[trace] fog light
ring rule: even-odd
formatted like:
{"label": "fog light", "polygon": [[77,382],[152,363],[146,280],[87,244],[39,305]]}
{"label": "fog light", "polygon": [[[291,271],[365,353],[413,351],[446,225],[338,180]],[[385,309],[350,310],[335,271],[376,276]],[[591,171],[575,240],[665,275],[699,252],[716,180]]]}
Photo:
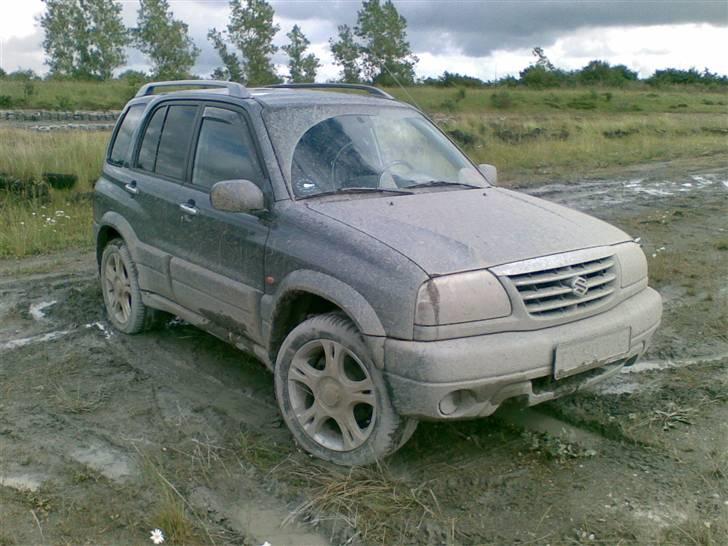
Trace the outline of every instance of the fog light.
{"label": "fog light", "polygon": [[439,403],[439,408],[440,412],[444,415],[451,415],[457,411],[460,402],[461,396],[461,391],[453,391],[445,396]]}

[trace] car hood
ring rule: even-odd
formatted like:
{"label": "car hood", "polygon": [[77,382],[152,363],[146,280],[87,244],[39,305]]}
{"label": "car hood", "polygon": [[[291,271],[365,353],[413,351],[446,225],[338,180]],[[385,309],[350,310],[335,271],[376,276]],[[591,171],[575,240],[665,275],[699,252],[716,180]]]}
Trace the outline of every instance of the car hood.
{"label": "car hood", "polygon": [[399,196],[308,202],[311,209],[367,234],[393,248],[419,265],[427,273],[433,276],[484,268],[546,255],[628,241],[630,237],[620,230],[598,219],[554,203],[502,188],[488,188],[475,190],[447,190]]}

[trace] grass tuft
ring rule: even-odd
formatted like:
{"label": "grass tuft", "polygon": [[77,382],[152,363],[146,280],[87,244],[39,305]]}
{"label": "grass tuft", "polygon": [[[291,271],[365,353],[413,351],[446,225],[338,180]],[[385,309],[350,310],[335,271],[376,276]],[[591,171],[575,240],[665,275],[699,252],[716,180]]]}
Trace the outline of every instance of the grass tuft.
{"label": "grass tuft", "polygon": [[[306,458],[290,457],[276,469],[286,480],[307,488],[307,499],[291,513],[290,519],[325,519],[334,516],[343,519],[348,526],[357,530],[358,536],[364,543],[383,544],[394,544],[404,534],[420,525],[424,519],[438,516],[440,511],[436,498],[425,482],[415,486],[393,475],[386,466],[374,466],[345,469]],[[387,521],[396,521],[399,525],[396,531],[389,527]]]}

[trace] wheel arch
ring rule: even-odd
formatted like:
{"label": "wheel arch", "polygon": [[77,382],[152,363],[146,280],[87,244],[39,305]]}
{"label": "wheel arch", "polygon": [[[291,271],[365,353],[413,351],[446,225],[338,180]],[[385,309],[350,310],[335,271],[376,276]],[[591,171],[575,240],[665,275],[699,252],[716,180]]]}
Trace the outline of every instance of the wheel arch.
{"label": "wheel arch", "polygon": [[109,241],[115,238],[122,238],[125,242],[134,260],[137,260],[136,251],[136,246],[137,238],[129,222],[121,215],[113,211],[109,211],[101,218],[96,236],[96,254],[97,264],[100,268],[102,254]]}
{"label": "wheel arch", "polygon": [[385,337],[385,331],[375,311],[363,296],[349,285],[326,274],[309,270],[299,270],[288,275],[280,284],[275,294],[264,296],[261,307],[264,339],[266,339],[271,362],[274,363],[279,348],[288,333],[309,316],[338,310],[347,316],[364,336]]}

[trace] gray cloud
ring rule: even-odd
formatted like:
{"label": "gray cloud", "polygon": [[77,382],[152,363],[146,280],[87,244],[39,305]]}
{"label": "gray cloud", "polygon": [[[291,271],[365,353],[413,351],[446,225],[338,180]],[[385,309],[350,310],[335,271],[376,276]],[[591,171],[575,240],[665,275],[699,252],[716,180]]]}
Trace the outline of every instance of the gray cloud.
{"label": "gray cloud", "polygon": [[12,37],[2,42],[2,57],[0,65],[5,71],[10,72],[14,71],[20,68],[25,69],[31,68],[36,72],[42,72],[45,68],[43,62],[42,42],[43,38],[42,32],[39,30],[33,34],[22,37]]}
{"label": "gray cloud", "polygon": [[[484,58],[498,50],[528,49],[539,44],[548,49],[559,38],[578,29],[591,28],[642,26],[689,23],[706,23],[728,27],[728,3],[724,0],[517,0],[510,1],[460,0],[395,0],[396,6],[408,22],[408,36],[415,53],[447,54]],[[287,41],[285,34],[297,22],[313,44],[325,45],[336,32],[337,25],[345,23],[354,25],[361,0],[271,0],[281,29],[275,39],[279,46]],[[228,3],[224,0],[170,0],[171,7],[177,17],[188,23],[191,35],[202,52],[194,69],[199,74],[209,74],[221,61],[206,37],[209,27],[224,28],[228,17]],[[33,36],[7,39],[3,45],[3,67],[7,70],[20,66],[43,70],[40,29]],[[123,2],[125,24],[134,26],[138,4],[134,2]],[[593,51],[565,52],[596,57],[609,54],[607,44],[593,44]],[[139,52],[129,51],[128,66],[144,69],[147,61]],[[280,52],[273,60],[278,64],[285,64],[288,60]],[[646,52],[652,45],[645,43],[642,51]]]}
{"label": "gray cloud", "polygon": [[[408,35],[414,50],[435,53],[443,49],[443,39],[450,48],[459,50],[467,56],[486,56],[495,50],[533,47],[537,45],[548,46],[564,33],[585,27],[656,25],[686,23],[710,23],[716,25],[728,25],[728,3],[723,0],[636,0],[632,1],[614,0],[589,1],[541,0],[505,1],[414,0],[410,1],[395,1],[395,5],[408,22]],[[330,21],[334,24],[354,23],[360,4],[354,1],[335,1],[322,3],[311,0],[287,1],[273,1],[277,15],[286,19],[301,20],[317,19]]]}

